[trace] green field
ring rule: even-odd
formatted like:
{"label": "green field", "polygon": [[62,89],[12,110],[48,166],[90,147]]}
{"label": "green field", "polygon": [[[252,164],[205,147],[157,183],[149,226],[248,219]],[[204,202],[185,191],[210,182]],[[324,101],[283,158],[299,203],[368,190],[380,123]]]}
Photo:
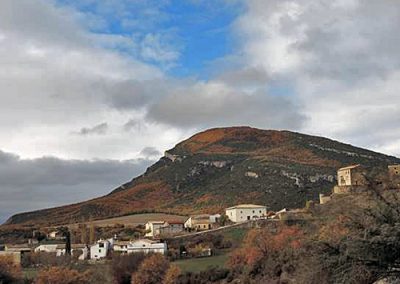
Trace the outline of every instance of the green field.
{"label": "green field", "polygon": [[206,270],[210,267],[217,267],[224,268],[228,259],[228,254],[220,254],[222,255],[210,256],[212,257],[195,258],[183,260],[179,260],[172,263],[175,264],[184,272],[198,272]]}

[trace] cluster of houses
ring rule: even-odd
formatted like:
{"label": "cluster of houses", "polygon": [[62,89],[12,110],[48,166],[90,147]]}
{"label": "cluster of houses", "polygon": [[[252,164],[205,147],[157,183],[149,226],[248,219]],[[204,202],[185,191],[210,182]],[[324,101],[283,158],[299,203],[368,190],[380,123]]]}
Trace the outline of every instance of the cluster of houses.
{"label": "cluster of houses", "polygon": [[[80,260],[97,260],[105,258],[112,253],[128,254],[133,253],[155,253],[166,254],[168,249],[167,243],[161,239],[194,232],[198,232],[215,229],[219,227],[220,214],[203,214],[191,216],[184,222],[180,221],[148,221],[145,225],[145,238],[136,240],[126,241],[118,240],[116,236],[108,239],[101,239],[90,245],[82,244],[71,244],[71,254]],[[5,255],[13,257],[17,263],[21,261],[21,256],[25,253],[48,253],[57,256],[61,256],[66,255],[67,251],[63,235],[57,231],[52,231],[46,237],[51,240],[44,243],[32,242],[20,245],[6,245],[0,248],[0,256]],[[234,223],[238,223],[267,217],[267,210],[266,206],[247,204],[242,204],[226,209],[226,215],[229,220]]]}

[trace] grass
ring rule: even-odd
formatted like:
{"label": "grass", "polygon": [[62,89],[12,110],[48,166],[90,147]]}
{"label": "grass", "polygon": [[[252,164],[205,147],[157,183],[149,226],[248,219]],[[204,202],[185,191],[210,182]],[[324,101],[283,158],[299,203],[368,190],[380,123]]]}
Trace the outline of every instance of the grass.
{"label": "grass", "polygon": [[228,254],[220,254],[222,255],[210,256],[212,257],[195,258],[183,260],[179,260],[172,263],[175,264],[183,271],[181,272],[198,272],[206,270],[210,267],[218,267],[222,268],[225,267],[226,262],[228,258]]}
{"label": "grass", "polygon": [[233,245],[234,244],[240,245],[241,244],[249,229],[250,228],[237,227],[236,227],[222,231],[221,232],[221,233],[224,237],[224,239],[232,241]]}

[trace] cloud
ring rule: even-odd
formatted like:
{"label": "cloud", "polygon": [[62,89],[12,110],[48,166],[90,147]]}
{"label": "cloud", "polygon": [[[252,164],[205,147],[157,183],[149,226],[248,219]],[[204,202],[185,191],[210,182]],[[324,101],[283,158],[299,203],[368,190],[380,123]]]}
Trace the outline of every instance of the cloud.
{"label": "cloud", "polygon": [[154,147],[146,147],[141,150],[140,155],[147,159],[153,159],[160,158],[162,155],[162,153]]}
{"label": "cloud", "polygon": [[80,129],[76,134],[81,135],[102,135],[106,134],[106,133],[108,129],[109,128],[107,123],[102,123],[89,128],[85,127]]}
{"label": "cloud", "polygon": [[396,106],[400,104],[400,98],[397,94],[398,85],[397,80],[400,70],[400,55],[397,51],[400,41],[400,35],[397,31],[400,21],[400,6],[390,0],[369,2],[358,0],[320,0],[316,1],[294,0],[289,1],[267,0],[251,0],[246,3],[246,10],[234,23],[234,32],[239,39],[238,62],[245,65],[246,69],[261,68],[269,77],[269,85],[274,84],[275,80],[289,82],[292,95],[296,97],[308,119],[299,130],[306,132],[327,136],[366,147],[399,155],[399,150],[394,150],[393,146],[400,134],[400,130],[396,124],[398,120],[398,111]]}
{"label": "cloud", "polygon": [[249,92],[236,88],[229,87],[226,83],[219,81],[213,81],[205,83],[200,82],[185,88],[175,89],[164,99],[151,106],[148,112],[148,119],[160,122],[181,127],[206,127],[226,125],[247,125],[265,128],[287,128],[296,129],[302,126],[307,117],[300,113],[295,103],[289,98],[270,95],[263,89],[259,89]]}
{"label": "cloud", "polygon": [[17,155],[0,151],[0,179],[2,182],[0,188],[0,222],[3,221],[12,214],[19,212],[56,206],[85,200],[92,197],[108,193],[114,188],[138,175],[155,160],[141,159],[120,161],[116,160],[65,160],[52,157],[44,157],[36,159],[22,159]]}

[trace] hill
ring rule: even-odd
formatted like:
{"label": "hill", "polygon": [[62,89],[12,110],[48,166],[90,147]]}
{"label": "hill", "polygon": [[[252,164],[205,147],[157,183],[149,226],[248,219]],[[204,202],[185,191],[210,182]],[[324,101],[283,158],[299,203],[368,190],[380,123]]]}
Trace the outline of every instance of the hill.
{"label": "hill", "polygon": [[336,169],[349,164],[359,163],[369,167],[384,170],[388,164],[400,163],[400,159],[324,138],[286,131],[263,130],[246,127],[232,127],[211,129],[197,134],[178,144],[156,163],[148,168],[144,174],[117,188],[106,196],[75,204],[54,208],[18,214],[11,217],[6,224],[37,225],[54,225],[120,216],[134,213],[155,212],[162,212],[180,214],[189,214],[222,211],[225,207],[240,203],[253,203],[266,204],[272,211],[287,207],[303,207],[306,200],[316,200],[319,193],[328,193],[336,182]]}

